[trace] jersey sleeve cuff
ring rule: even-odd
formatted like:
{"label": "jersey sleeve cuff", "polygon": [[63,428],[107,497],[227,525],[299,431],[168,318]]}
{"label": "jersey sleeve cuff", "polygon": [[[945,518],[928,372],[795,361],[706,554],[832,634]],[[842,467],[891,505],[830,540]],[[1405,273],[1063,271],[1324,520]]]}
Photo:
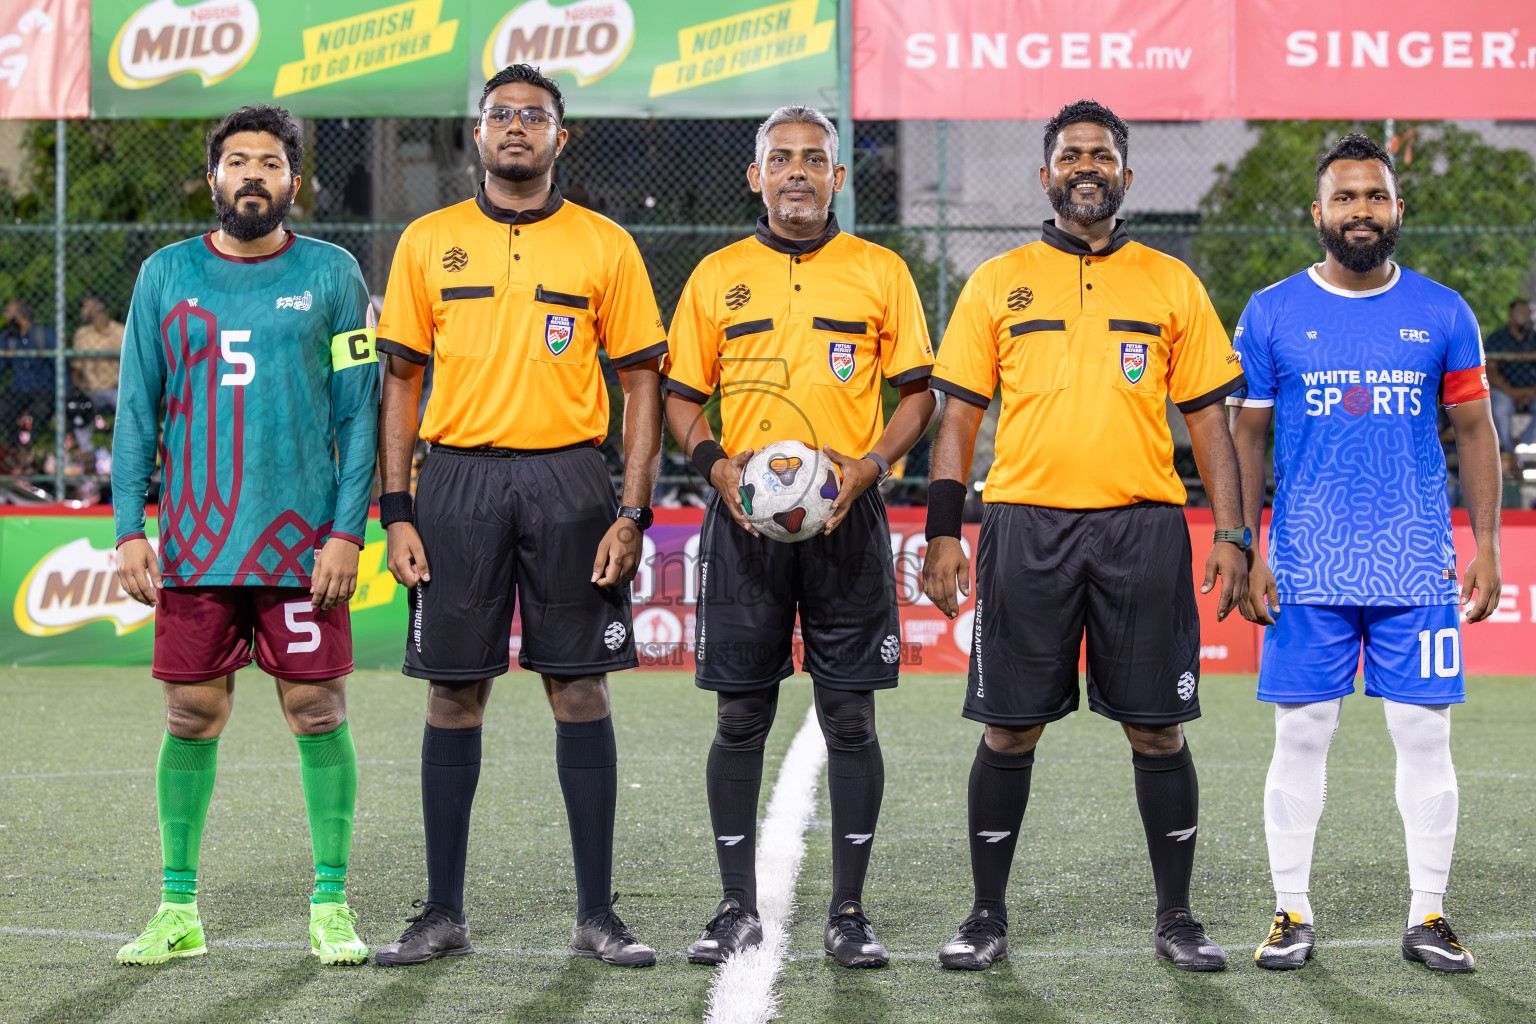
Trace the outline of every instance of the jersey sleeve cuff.
{"label": "jersey sleeve cuff", "polygon": [[362,549],[366,547],[364,539],[356,535],[349,533],[337,531],[332,531],[327,539],[342,539],[350,542]]}
{"label": "jersey sleeve cuff", "polygon": [[137,539],[147,539],[145,532],[139,531],[125,535],[116,541],[115,547],[119,547],[126,542]]}
{"label": "jersey sleeve cuff", "polygon": [[939,391],[983,409],[988,408],[992,398],[933,375],[930,379],[930,388]]}
{"label": "jersey sleeve cuff", "polygon": [[888,383],[893,387],[900,387],[931,376],[933,368],[932,364],[915,367],[886,378]]}
{"label": "jersey sleeve cuff", "polygon": [[1489,385],[1483,366],[1478,366],[1449,372],[1443,374],[1442,387],[1442,405],[1451,406],[1490,397]]}
{"label": "jersey sleeve cuff", "polygon": [[1230,381],[1206,393],[1189,400],[1175,403],[1179,411],[1186,415],[1190,414],[1228,397],[1240,389],[1246,386],[1246,377],[1240,373]]}
{"label": "jersey sleeve cuff", "polygon": [[1273,407],[1275,403],[1275,398],[1255,398],[1233,394],[1226,397],[1226,405],[1230,407],[1264,408]]}
{"label": "jersey sleeve cuff", "polygon": [[621,357],[614,357],[610,355],[610,362],[615,369],[626,369],[648,360],[658,358],[665,355],[668,351],[667,342],[664,340],[640,351]]}
{"label": "jersey sleeve cuff", "polygon": [[672,378],[663,378],[662,382],[664,389],[671,391],[689,400],[702,404],[710,400],[711,394],[705,393],[688,386]]}
{"label": "jersey sleeve cuff", "polygon": [[401,358],[413,364],[425,366],[429,359],[428,355],[401,343],[383,338],[377,338],[375,343],[378,350]]}

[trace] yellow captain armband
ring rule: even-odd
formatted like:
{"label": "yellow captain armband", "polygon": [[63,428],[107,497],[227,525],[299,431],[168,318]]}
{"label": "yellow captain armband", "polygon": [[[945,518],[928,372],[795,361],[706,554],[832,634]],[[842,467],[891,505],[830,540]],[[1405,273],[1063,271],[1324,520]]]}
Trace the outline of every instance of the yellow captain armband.
{"label": "yellow captain armband", "polygon": [[331,341],[332,371],[338,371],[354,366],[374,363],[377,359],[375,346],[376,334],[374,328],[362,328],[334,335]]}

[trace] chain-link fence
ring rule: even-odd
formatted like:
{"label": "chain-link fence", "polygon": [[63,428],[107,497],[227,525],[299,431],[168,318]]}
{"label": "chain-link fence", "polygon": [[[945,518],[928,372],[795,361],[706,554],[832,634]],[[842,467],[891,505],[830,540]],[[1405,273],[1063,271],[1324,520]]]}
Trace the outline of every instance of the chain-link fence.
{"label": "chain-link fence", "polygon": [[[94,502],[106,498],[121,327],[140,262],[160,246],[212,228],[201,121],[0,122],[0,296],[7,324],[0,331],[0,499]],[[1487,333],[1502,325],[1511,299],[1531,292],[1536,245],[1536,123],[1219,122],[1135,123],[1128,153],[1136,175],[1123,209],[1133,237],[1192,264],[1230,329],[1250,294],[1320,258],[1310,214],[1314,155],[1351,127],[1394,142],[1409,210],[1397,258],[1464,293]],[[858,204],[855,231],[901,253],[911,267],[937,340],[966,278],[984,259],[1034,239],[1051,212],[1038,184],[1042,140],[1037,122],[859,122],[844,148]],[[745,184],[756,124],[749,120],[575,120],[556,177],[568,199],[611,217],[635,234],[666,319],[699,258],[749,232],[762,206]],[[458,119],[358,119],[306,121],[305,180],[290,224],[343,246],[356,256],[375,295],[382,293],[399,232],[414,218],[472,195],[480,172],[468,122]],[[906,461],[893,499],[921,500],[927,462],[922,443]],[[1179,469],[1199,489],[1180,416],[1173,415]],[[978,477],[991,459],[986,435],[978,447]],[[684,475],[687,465],[677,458],[667,468]]]}

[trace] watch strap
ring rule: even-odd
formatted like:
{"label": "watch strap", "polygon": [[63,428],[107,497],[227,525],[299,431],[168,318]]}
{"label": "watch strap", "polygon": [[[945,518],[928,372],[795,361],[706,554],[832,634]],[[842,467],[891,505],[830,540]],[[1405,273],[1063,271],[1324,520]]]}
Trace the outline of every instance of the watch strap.
{"label": "watch strap", "polygon": [[869,451],[862,458],[875,462],[880,471],[880,475],[875,482],[876,486],[885,482],[891,476],[891,466],[883,457],[873,451]]}
{"label": "watch strap", "polygon": [[1245,551],[1250,550],[1249,532],[1246,527],[1238,529],[1216,529],[1213,534],[1213,543],[1227,542],[1235,545]]}

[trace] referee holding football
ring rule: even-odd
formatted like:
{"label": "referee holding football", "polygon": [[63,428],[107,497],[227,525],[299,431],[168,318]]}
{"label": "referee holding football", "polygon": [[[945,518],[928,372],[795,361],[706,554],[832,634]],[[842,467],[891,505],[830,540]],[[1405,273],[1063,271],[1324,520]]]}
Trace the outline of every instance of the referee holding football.
{"label": "referee holding football", "polygon": [[1188,910],[1198,808],[1197,777],[1180,724],[1198,717],[1199,631],[1183,485],[1174,469],[1165,405],[1169,396],[1185,416],[1217,528],[1206,567],[1204,593],[1222,576],[1218,617],[1224,618],[1246,586],[1248,541],[1242,522],[1237,464],[1221,401],[1244,383],[1236,356],[1201,284],[1183,263],[1129,240],[1123,221],[1113,219],[1134,176],[1126,163],[1127,125],[1109,109],[1086,99],[1065,107],[1046,124],[1040,182],[1056,212],[1039,241],[996,257],[975,271],[957,302],[934,370],[933,387],[949,395],[933,455],[923,585],[928,596],[952,619],[958,612],[957,590],[970,594],[969,566],[960,541],[961,509],[978,426],[1000,379],[1003,403],[979,540],[972,648],[964,716],[986,724],[970,775],[968,804],[975,905],[939,958],[945,968],[982,970],[1007,952],[1006,885],[1028,797],[1033,754],[1043,728],[1078,708],[1077,662],[1086,626],[1089,707],[1122,725],[1132,747],[1137,799],[1145,830],[1157,893],[1155,955],[1185,970],[1222,970],[1226,959]]}
{"label": "referee holding football", "polygon": [[[717,732],[707,760],[706,787],[725,899],[687,954],[696,963],[717,964],[764,937],[756,906],[755,837],[766,737],[775,717],[780,682],[791,674],[797,609],[820,723],[826,739],[833,838],[833,887],[824,948],[844,967],[882,967],[889,961],[862,909],[862,890],[883,792],[884,768],[875,730],[873,690],[896,686],[901,646],[889,529],[878,485],[926,428],[936,403],[927,386],[933,358],[920,300],[906,264],[887,249],[840,232],[829,207],[847,172],[837,161],[838,132],[821,111],[793,106],[777,110],[760,126],[747,182],[768,207],[754,234],[704,258],[684,288],[673,323],[665,382],[668,426],[713,489],[702,525],[696,631],[697,686],[718,692]],[[841,486],[823,533],[792,545],[761,537],[745,521],[738,492],[742,469],[757,447],[789,438],[823,450],[841,470]],[[700,407],[719,386],[723,445],[716,441]],[[898,390],[901,398],[887,425],[883,420],[881,377]]]}
{"label": "referee holding football", "polygon": [[[644,264],[631,237],[613,222],[564,201],[550,171],[567,138],[561,90],[531,66],[514,64],[486,82],[474,135],[486,176],[476,198],[423,217],[408,227],[397,248],[379,327],[379,349],[389,354],[380,431],[381,519],[388,531],[388,564],[397,581],[411,589],[405,674],[430,681],[421,771],[428,882],[427,901],[400,939],[376,951],[380,965],[412,964],[471,951],[463,891],[470,813],[480,769],[482,724],[493,678],[507,672],[511,618],[520,600],[523,631],[519,665],[540,674],[555,718],[557,766],[571,833],[578,897],[571,952],[623,966],[650,966],[655,953],[635,939],[613,911],[610,892],[617,773],[605,673],[637,666],[628,588],[638,564],[660,452],[659,360],[667,347]],[[625,507],[618,507],[604,460],[597,450],[610,420],[598,349],[605,348],[625,392]],[[413,504],[408,490],[424,365],[434,363],[434,385],[419,433],[432,445]]]}

